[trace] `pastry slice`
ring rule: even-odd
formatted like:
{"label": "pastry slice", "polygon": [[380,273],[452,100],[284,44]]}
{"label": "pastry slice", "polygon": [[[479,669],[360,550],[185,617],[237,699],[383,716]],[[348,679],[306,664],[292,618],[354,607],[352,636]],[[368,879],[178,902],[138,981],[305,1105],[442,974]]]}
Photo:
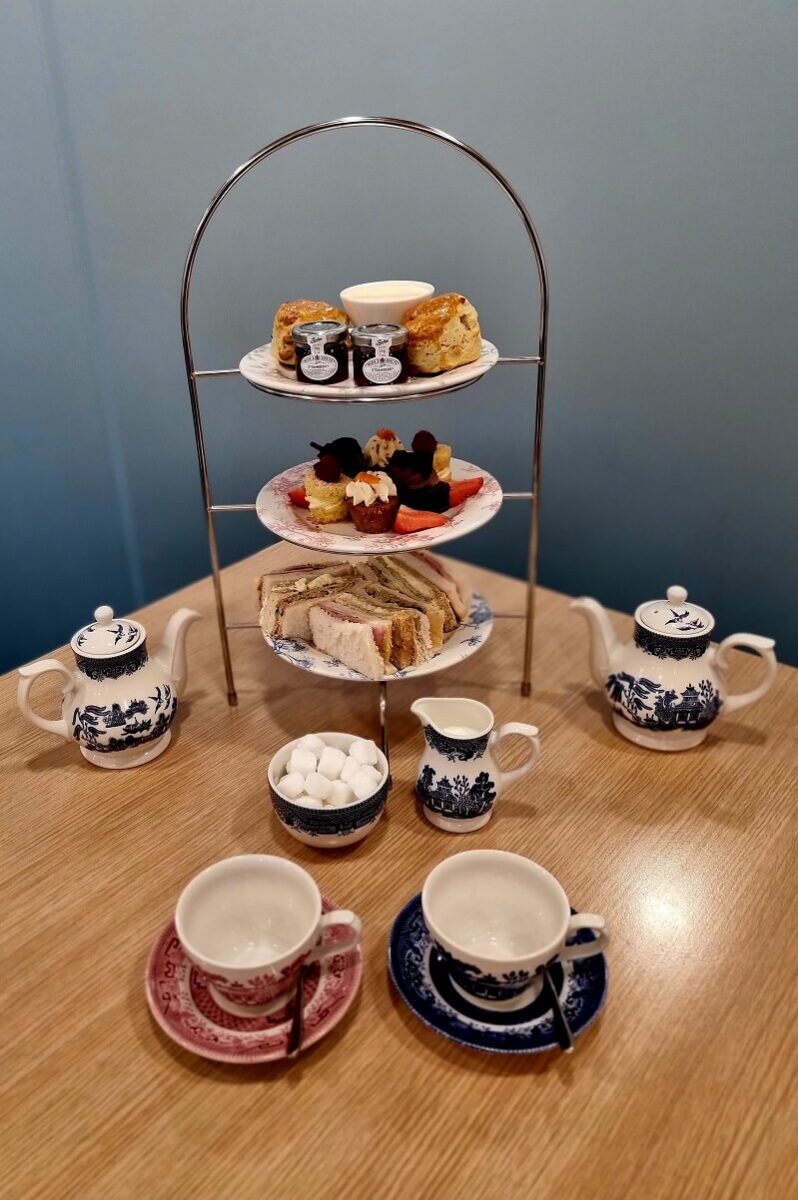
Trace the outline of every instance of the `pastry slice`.
{"label": "pastry slice", "polygon": [[334,596],[311,606],[309,614],[312,644],[368,678],[378,679],[394,670],[390,660],[392,641],[391,621],[377,615],[367,615],[344,599]]}

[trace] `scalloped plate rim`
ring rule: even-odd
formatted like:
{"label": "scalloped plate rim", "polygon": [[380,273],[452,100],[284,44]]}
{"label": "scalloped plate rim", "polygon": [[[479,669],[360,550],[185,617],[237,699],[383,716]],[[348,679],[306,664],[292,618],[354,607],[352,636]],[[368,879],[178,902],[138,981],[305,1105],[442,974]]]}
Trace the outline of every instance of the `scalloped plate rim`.
{"label": "scalloped plate rim", "polygon": [[313,526],[288,499],[288,490],[300,486],[315,460],[297,464],[272,477],[260,490],[255,501],[256,515],[264,526],[281,539],[311,550],[353,556],[376,555],[431,548],[462,537],[485,525],[497,515],[503,504],[503,492],[498,480],[484,469],[465,460],[451,458],[452,473],[459,479],[482,475],[484,482],[482,489],[459,506],[447,524],[407,534],[398,534],[390,530],[383,534],[361,534],[347,535],[336,532],[337,525]]}

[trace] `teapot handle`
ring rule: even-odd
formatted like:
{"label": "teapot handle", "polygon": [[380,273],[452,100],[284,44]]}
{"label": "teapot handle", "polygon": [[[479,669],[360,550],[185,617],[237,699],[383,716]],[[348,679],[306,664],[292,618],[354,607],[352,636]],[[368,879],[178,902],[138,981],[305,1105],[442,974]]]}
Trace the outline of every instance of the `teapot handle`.
{"label": "teapot handle", "polygon": [[62,696],[66,694],[74,685],[73,674],[64,664],[55,659],[47,659],[19,668],[20,679],[17,693],[18,705],[23,715],[35,725],[47,732],[55,734],[67,740],[71,740],[71,732],[64,719],[53,720],[47,719],[35,712],[30,703],[29,695],[33,682],[38,676],[51,671],[59,674],[63,677]]}
{"label": "teapot handle", "polygon": [[754,651],[765,660],[765,676],[757,687],[747,692],[727,695],[724,704],[724,710],[728,713],[756,702],[763,697],[772,686],[776,679],[778,665],[774,651],[775,642],[771,639],[752,634],[741,633],[727,636],[717,648],[715,663],[721,672],[725,672],[729,665],[726,658],[727,651],[737,646],[741,646]]}
{"label": "teapot handle", "polygon": [[538,729],[534,726],[523,723],[510,721],[502,725],[491,733],[489,743],[490,750],[495,754],[499,744],[504,737],[515,734],[527,739],[531,748],[531,754],[524,764],[520,767],[510,771],[504,771],[496,764],[500,787],[505,788],[531,771],[538,759],[541,749]]}

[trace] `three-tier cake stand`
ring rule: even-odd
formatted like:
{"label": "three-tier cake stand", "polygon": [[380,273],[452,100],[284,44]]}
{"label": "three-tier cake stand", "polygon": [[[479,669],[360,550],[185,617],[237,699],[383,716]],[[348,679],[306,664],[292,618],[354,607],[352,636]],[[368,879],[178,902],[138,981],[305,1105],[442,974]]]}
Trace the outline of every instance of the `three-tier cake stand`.
{"label": "three-tier cake stand", "polygon": [[[211,220],[224,199],[249,171],[283,148],[315,135],[372,126],[402,130],[428,137],[463,154],[489,174],[511,202],[525,229],[537,270],[539,282],[539,310],[537,354],[506,357],[498,356],[498,365],[532,368],[536,371],[531,490],[527,492],[504,492],[504,500],[528,501],[531,505],[528,560],[528,582],[525,612],[494,614],[498,617],[526,619],[521,695],[530,695],[533,648],[539,529],[540,480],[548,315],[548,287],[546,269],[537,233],[525,206],[509,182],[482,154],[448,133],[414,121],[392,117],[352,116],[299,128],[271,142],[242,164],[217,191],[201,220],[189,248],[182,281],[181,302],[181,329],[206,521],[217,615],[230,706],[237,703],[228,633],[234,629],[259,628],[258,621],[230,621],[226,619],[215,527],[216,515],[256,511],[256,503],[222,504],[213,503],[199,398],[198,382],[240,376],[240,369],[196,370],[189,327],[189,306],[192,278],[198,250]],[[387,681],[379,681],[379,714],[382,748],[388,754],[387,705]],[[370,388],[361,388],[351,402],[381,402],[382,396],[369,395]],[[431,398],[429,392],[404,393],[402,400]],[[453,390],[442,386],[437,394]],[[308,395],[298,399],[319,399]],[[336,403],[348,402],[337,398]]]}

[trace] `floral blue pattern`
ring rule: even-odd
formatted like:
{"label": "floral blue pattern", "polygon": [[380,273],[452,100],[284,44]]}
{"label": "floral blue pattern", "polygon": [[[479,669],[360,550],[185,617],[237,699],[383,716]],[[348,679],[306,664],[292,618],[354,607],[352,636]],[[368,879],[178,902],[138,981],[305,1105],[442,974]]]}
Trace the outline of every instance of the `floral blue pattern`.
{"label": "floral blue pattern", "polygon": [[[395,920],[388,944],[388,965],[394,986],[416,1016],[433,1031],[466,1047],[493,1053],[538,1053],[558,1046],[550,1013],[539,1000],[513,1013],[490,1013],[468,1003],[451,987],[445,967],[435,949],[423,919],[420,895],[416,895],[401,911]],[[580,1034],[596,1019],[606,1000],[608,973],[605,956],[598,954],[566,965],[563,975],[558,963],[552,970],[555,986],[559,985],[564,1012],[574,1035]],[[590,930],[582,930],[568,941],[587,942],[595,937]]]}
{"label": "floral blue pattern", "polygon": [[679,693],[643,676],[634,676],[626,672],[618,672],[610,675],[605,686],[610,700],[628,719],[641,726],[656,730],[701,729],[709,725],[717,716],[722,703],[719,693],[708,679],[700,679],[696,688],[691,682]]}
{"label": "floral blue pattern", "polygon": [[74,708],[71,722],[74,738],[93,751],[103,753],[128,749],[135,746],[141,746],[162,736],[170,726],[177,710],[177,698],[169,684],[156,687],[155,694],[144,699],[133,699],[124,707],[118,703],[113,703],[109,706],[92,704]]}
{"label": "floral blue pattern", "polygon": [[328,807],[316,809],[293,803],[283,798],[270,783],[269,788],[275,811],[281,822],[290,829],[294,829],[311,837],[326,836],[346,836],[375,821],[384,809],[389,789],[389,779],[374,794],[363,801],[339,808]]}
{"label": "floral blue pattern", "polygon": [[437,771],[428,764],[424,764],[416,783],[416,790],[424,805],[432,811],[446,817],[465,820],[481,816],[491,808],[496,798],[494,781],[486,771],[479,772],[473,782],[465,775],[444,776],[436,781]]}
{"label": "floral blue pattern", "polygon": [[466,991],[478,997],[489,1000],[498,1001],[512,998],[528,987],[533,978],[533,974],[525,971],[512,971],[497,976],[484,972],[476,965],[460,961],[436,942],[435,949],[438,957],[446,967],[452,978]]}

